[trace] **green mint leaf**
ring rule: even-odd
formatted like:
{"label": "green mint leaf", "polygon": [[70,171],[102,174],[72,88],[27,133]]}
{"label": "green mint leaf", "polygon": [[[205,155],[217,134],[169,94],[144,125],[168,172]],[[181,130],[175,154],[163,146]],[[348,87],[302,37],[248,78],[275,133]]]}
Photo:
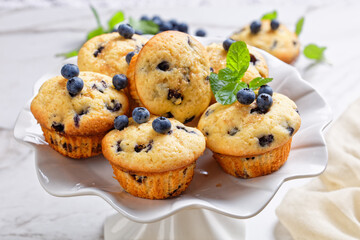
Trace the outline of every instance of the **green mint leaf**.
{"label": "green mint leaf", "polygon": [[270,78],[266,78],[258,77],[254,79],[250,82],[249,83],[249,88],[253,90],[255,90],[262,86],[263,85],[264,85],[272,81],[274,79]]}
{"label": "green mint leaf", "polygon": [[99,16],[99,15],[96,9],[91,5],[90,6],[91,10],[94,15],[95,18],[98,26],[98,28],[102,28],[101,22]]}
{"label": "green mint leaf", "polygon": [[277,11],[275,10],[272,12],[267,13],[262,16],[261,20],[272,20],[277,18]]}
{"label": "green mint leaf", "polygon": [[299,36],[302,30],[304,22],[304,17],[301,17],[296,24],[296,28],[295,32],[297,36]]}
{"label": "green mint leaf", "polygon": [[324,58],[324,52],[326,49],[326,47],[320,47],[314,44],[308,44],[304,49],[303,54],[304,52],[305,57],[319,61],[323,60]]}
{"label": "green mint leaf", "polygon": [[89,32],[87,36],[87,40],[88,40],[94,37],[105,33],[104,29],[101,27],[98,28],[93,30]]}
{"label": "green mint leaf", "polygon": [[129,23],[134,29],[139,30],[143,32],[143,34],[157,34],[159,31],[159,26],[152,21],[144,21],[140,20],[140,21],[134,19],[130,17],[129,19]]}
{"label": "green mint leaf", "polygon": [[56,57],[63,57],[68,58],[73,57],[78,55],[78,50],[74,50],[66,53],[62,53],[56,54]]}
{"label": "green mint leaf", "polygon": [[215,96],[216,92],[217,92],[223,87],[227,84],[228,84],[228,82],[221,80],[219,80],[218,74],[212,73],[210,75],[210,83],[211,89]]}
{"label": "green mint leaf", "polygon": [[237,72],[232,71],[230,68],[223,68],[225,69],[221,69],[218,74],[218,78],[221,80],[227,81],[231,81],[236,82],[238,78],[239,73]]}
{"label": "green mint leaf", "polygon": [[111,32],[116,25],[121,22],[125,20],[124,13],[121,11],[116,12],[113,16],[112,16],[108,22],[109,32]]}
{"label": "green mint leaf", "polygon": [[231,45],[227,54],[227,60],[226,67],[232,70],[233,71],[238,72],[239,79],[241,79],[249,67],[250,57],[249,51],[245,42],[241,41],[237,41],[239,42],[235,42]]}
{"label": "green mint leaf", "polygon": [[241,89],[247,87],[247,84],[243,82],[230,82],[219,90],[219,91],[216,92],[215,97],[217,101],[223,105],[228,105],[234,103],[236,100],[236,93]]}

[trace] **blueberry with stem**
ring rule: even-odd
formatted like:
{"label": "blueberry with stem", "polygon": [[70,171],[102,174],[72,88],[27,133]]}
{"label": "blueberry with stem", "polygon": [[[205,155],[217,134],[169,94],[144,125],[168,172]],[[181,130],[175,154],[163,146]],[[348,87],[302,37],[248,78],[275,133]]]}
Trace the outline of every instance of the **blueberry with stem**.
{"label": "blueberry with stem", "polygon": [[61,69],[61,74],[64,78],[69,79],[74,77],[78,77],[79,74],[79,70],[78,66],[77,66],[73,64],[65,64]]}
{"label": "blueberry with stem", "polygon": [[128,86],[128,81],[127,77],[123,74],[116,74],[115,76],[114,74],[112,81],[115,88],[115,89],[120,90],[126,88],[127,84]]}
{"label": "blueberry with stem", "polygon": [[135,31],[132,27],[131,25],[127,24],[120,24],[118,28],[118,30],[119,34],[125,38],[126,39],[131,39],[135,32]]}
{"label": "blueberry with stem", "polygon": [[255,99],[255,95],[254,91],[248,88],[244,88],[240,90],[239,90],[236,95],[238,101],[242,104],[246,105],[250,105]]}
{"label": "blueberry with stem", "polygon": [[139,124],[144,123],[148,121],[150,117],[150,113],[146,108],[142,107],[138,107],[134,109],[132,113],[132,116],[135,122]]}
{"label": "blueberry with stem", "polygon": [[128,126],[129,121],[127,116],[125,115],[121,115],[117,116],[114,120],[114,128],[121,131],[122,130],[126,127]]}
{"label": "blueberry with stem", "polygon": [[155,131],[161,134],[164,134],[168,132],[171,128],[171,122],[165,117],[158,117],[152,122],[152,126]]}

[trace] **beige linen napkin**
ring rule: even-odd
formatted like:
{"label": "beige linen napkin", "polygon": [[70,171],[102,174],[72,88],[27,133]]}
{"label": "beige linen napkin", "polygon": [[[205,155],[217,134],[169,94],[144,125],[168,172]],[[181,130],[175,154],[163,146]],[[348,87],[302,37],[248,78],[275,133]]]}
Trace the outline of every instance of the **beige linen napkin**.
{"label": "beige linen napkin", "polygon": [[324,173],[303,187],[291,190],[287,193],[279,207],[275,210],[280,221],[288,230],[294,239],[360,239],[360,99],[357,99],[346,111],[332,126],[326,136],[326,139],[329,155],[328,165]]}

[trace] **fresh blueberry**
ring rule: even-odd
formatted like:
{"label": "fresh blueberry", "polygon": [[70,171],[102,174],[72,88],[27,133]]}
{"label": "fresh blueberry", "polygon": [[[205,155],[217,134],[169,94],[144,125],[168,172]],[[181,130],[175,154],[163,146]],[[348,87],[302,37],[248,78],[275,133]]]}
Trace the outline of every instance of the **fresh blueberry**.
{"label": "fresh blueberry", "polygon": [[126,39],[131,39],[132,37],[135,32],[133,28],[128,24],[121,24],[120,26],[119,24],[118,30],[119,34],[125,38]]}
{"label": "fresh blueberry", "polygon": [[162,20],[159,16],[155,15],[151,20],[156,24],[159,26],[161,25],[163,21]]}
{"label": "fresh blueberry", "polygon": [[150,19],[148,16],[144,15],[142,16],[141,16],[140,20],[143,21],[149,21]]}
{"label": "fresh blueberry", "polygon": [[69,79],[75,77],[77,77],[79,74],[79,70],[78,66],[77,66],[73,64],[65,64],[61,69],[61,74],[64,78]]}
{"label": "fresh blueberry", "polygon": [[128,81],[127,77],[123,74],[116,74],[115,76],[114,74],[112,81],[115,88],[115,89],[119,90],[123,89],[128,85]]}
{"label": "fresh blueberry", "polygon": [[273,91],[271,87],[268,85],[262,85],[259,90],[258,93],[259,95],[263,93],[269,94],[271,96],[273,95]]}
{"label": "fresh blueberry", "polygon": [[178,31],[186,33],[188,33],[188,25],[185,23],[179,23],[177,27]]}
{"label": "fresh blueberry", "polygon": [[235,42],[236,41],[230,38],[229,38],[227,39],[223,42],[223,49],[224,47],[225,51],[228,51],[231,45],[231,44]]}
{"label": "fresh blueberry", "polygon": [[256,102],[259,109],[263,112],[267,112],[269,110],[273,103],[272,97],[268,94],[267,93],[263,93],[259,95],[258,96]]}
{"label": "fresh blueberry", "polygon": [[171,128],[171,122],[165,117],[158,117],[152,122],[152,126],[155,131],[161,134],[164,134],[168,132]]}
{"label": "fresh blueberry", "polygon": [[146,108],[142,107],[138,107],[134,109],[132,113],[132,116],[135,122],[139,124],[144,123],[148,121],[150,117],[150,113],[149,112]]}
{"label": "fresh blueberry", "polygon": [[73,97],[75,96],[83,89],[84,83],[82,79],[78,77],[72,77],[74,78],[70,78],[67,82],[67,89],[71,97]]}
{"label": "fresh blueberry", "polygon": [[261,28],[261,22],[257,20],[255,21],[253,21],[250,26],[250,29],[253,34],[255,34],[259,32]]}
{"label": "fresh blueberry", "polygon": [[206,34],[205,30],[201,29],[198,29],[195,34],[196,36],[205,37],[206,35]]}
{"label": "fresh blueberry", "polygon": [[126,61],[129,65],[130,63],[132,58],[135,54],[135,52],[133,51],[131,52],[129,52],[126,56]]}
{"label": "fresh blueberry", "polygon": [[172,30],[177,30],[178,23],[176,23],[178,22],[174,19],[170,20],[169,22],[172,26]]}
{"label": "fresh blueberry", "polygon": [[239,90],[236,95],[238,101],[242,104],[246,105],[250,105],[255,99],[255,95],[254,91],[248,88],[244,88],[240,90]]}
{"label": "fresh blueberry", "polygon": [[172,29],[172,24],[168,22],[162,22],[159,26],[159,30],[162,31],[167,31]]}
{"label": "fresh blueberry", "polygon": [[273,30],[277,30],[279,28],[279,24],[280,25],[278,20],[274,19],[270,21],[272,22],[270,23],[272,31]]}
{"label": "fresh blueberry", "polygon": [[114,125],[115,129],[119,130],[123,130],[124,128],[128,126],[129,121],[127,116],[125,115],[119,115],[121,116],[117,116],[114,120]]}

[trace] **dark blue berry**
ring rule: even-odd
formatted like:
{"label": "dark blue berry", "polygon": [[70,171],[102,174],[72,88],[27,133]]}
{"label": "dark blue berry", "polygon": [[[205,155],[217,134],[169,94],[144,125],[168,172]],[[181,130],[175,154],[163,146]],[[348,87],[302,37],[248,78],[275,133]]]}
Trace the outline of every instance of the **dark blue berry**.
{"label": "dark blue berry", "polygon": [[268,85],[262,85],[259,90],[258,93],[259,95],[263,93],[269,94],[271,96],[273,95],[273,91],[271,87]]}
{"label": "dark blue berry", "polygon": [[269,110],[273,103],[272,97],[268,94],[267,93],[263,93],[259,95],[258,96],[256,102],[258,107],[260,110],[260,111],[265,113],[266,112]]}
{"label": "dark blue berry", "polygon": [[168,22],[162,22],[159,26],[159,30],[161,31],[165,31],[172,30],[172,24]]}
{"label": "dark blue berry", "polygon": [[143,21],[149,21],[150,19],[148,16],[144,15],[142,16],[141,16],[140,20]]}
{"label": "dark blue berry", "polygon": [[127,116],[125,115],[119,115],[121,116],[117,116],[114,120],[114,125],[115,129],[119,130],[123,130],[124,128],[128,126],[129,121]]}
{"label": "dark blue berry", "polygon": [[272,134],[266,135],[265,135],[257,139],[259,139],[259,145],[262,147],[270,146],[271,144],[274,140],[274,136]]}
{"label": "dark blue berry", "polygon": [[77,77],[79,74],[79,70],[78,66],[77,66],[73,64],[65,64],[61,69],[61,74],[64,78],[69,79],[75,77]]}
{"label": "dark blue berry", "polygon": [[270,23],[272,31],[273,30],[277,30],[279,28],[279,24],[280,25],[278,20],[274,19],[270,21],[272,22]]}
{"label": "dark blue berry", "polygon": [[178,23],[176,23],[178,22],[174,19],[170,20],[169,22],[172,26],[172,30],[177,30]]}
{"label": "dark blue berry", "polygon": [[254,101],[256,96],[255,95],[254,91],[248,88],[244,88],[244,89],[239,90],[236,95],[237,99],[240,103],[245,105],[249,105]]}
{"label": "dark blue berry", "polygon": [[206,34],[205,30],[201,29],[198,29],[195,34],[196,36],[205,37],[206,35]]}
{"label": "dark blue berry", "polygon": [[73,97],[75,96],[83,89],[84,83],[82,79],[78,77],[72,77],[74,78],[70,78],[67,82],[67,89],[71,97]]}
{"label": "dark blue berry", "polygon": [[180,23],[179,25],[178,23],[177,30],[181,32],[188,33],[188,25],[185,23]]}
{"label": "dark blue berry", "polygon": [[250,26],[250,29],[253,34],[255,34],[259,32],[261,28],[261,22],[257,20],[255,21],[253,21]]}
{"label": "dark blue berry", "polygon": [[230,38],[229,38],[227,39],[223,42],[223,49],[224,47],[225,51],[228,51],[231,45],[231,44],[235,42],[236,41]]}
{"label": "dark blue berry", "polygon": [[115,76],[114,74],[112,81],[115,88],[115,89],[119,90],[123,89],[128,85],[128,81],[127,77],[123,74],[116,74]]}
{"label": "dark blue berry", "polygon": [[156,24],[159,26],[161,25],[163,21],[162,20],[160,17],[155,15],[151,20]]}
{"label": "dark blue berry", "polygon": [[138,107],[134,109],[132,113],[132,116],[135,122],[139,124],[144,123],[148,121],[150,117],[150,113],[149,112],[146,108],[142,107]]}
{"label": "dark blue berry", "polygon": [[119,34],[125,38],[126,39],[131,39],[133,35],[135,32],[133,28],[128,24],[121,24],[120,26],[119,24],[118,30]]}
{"label": "dark blue berry", "polygon": [[161,70],[162,71],[168,71],[170,67],[169,63],[166,61],[162,61],[162,62],[158,64],[157,68]]}
{"label": "dark blue berry", "polygon": [[126,56],[126,61],[129,65],[130,63],[132,58],[135,54],[135,52],[133,51],[131,52],[129,52]]}
{"label": "dark blue berry", "polygon": [[152,122],[152,126],[155,131],[159,133],[164,134],[168,132],[171,128],[171,122],[165,117],[158,117]]}

